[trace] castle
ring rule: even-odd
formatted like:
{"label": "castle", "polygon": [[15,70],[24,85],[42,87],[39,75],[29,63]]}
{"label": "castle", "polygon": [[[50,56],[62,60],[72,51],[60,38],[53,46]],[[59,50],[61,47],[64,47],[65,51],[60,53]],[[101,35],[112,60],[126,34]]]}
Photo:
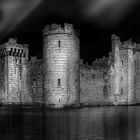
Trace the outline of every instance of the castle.
{"label": "castle", "polygon": [[80,104],[85,105],[125,105],[136,104],[140,103],[140,45],[133,43],[130,39],[129,41],[121,42],[117,36],[113,35],[111,39],[112,41],[112,52],[110,52],[108,58],[103,57],[102,59],[96,60],[91,64],[93,65],[84,64],[82,59],[80,59],[80,44],[79,37],[77,33],[71,24],[64,24],[64,26],[54,24],[45,26],[43,32],[43,59],[37,59],[37,57],[32,57],[28,61],[28,54],[29,50],[28,45],[24,44],[18,44],[16,39],[10,38],[7,43],[1,45],[0,48],[0,104],[44,104],[47,106],[56,107],[56,108]]}

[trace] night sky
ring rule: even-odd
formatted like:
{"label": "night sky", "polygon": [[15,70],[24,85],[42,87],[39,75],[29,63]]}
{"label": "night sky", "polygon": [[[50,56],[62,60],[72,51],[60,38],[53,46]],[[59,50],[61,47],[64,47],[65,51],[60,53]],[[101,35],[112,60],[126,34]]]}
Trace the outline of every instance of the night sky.
{"label": "night sky", "polygon": [[1,44],[7,41],[9,37],[17,38],[19,43],[24,43],[29,44],[30,55],[35,55],[39,57],[37,58],[42,58],[43,39],[42,34],[42,30],[46,24],[58,23],[61,24],[65,23],[69,23],[73,24],[75,28],[81,31],[80,40],[81,58],[90,63],[96,58],[100,58],[103,56],[107,57],[111,49],[111,35],[114,34],[118,35],[123,41],[132,38],[133,42],[140,43],[140,0],[0,0],[0,44]]}

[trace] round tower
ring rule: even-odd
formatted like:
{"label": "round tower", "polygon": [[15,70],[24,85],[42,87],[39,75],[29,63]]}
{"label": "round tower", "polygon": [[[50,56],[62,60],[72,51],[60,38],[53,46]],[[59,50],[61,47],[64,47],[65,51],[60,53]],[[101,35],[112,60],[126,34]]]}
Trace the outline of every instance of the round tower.
{"label": "round tower", "polygon": [[44,39],[43,44],[44,42],[43,52],[43,56],[45,65],[44,90],[45,98],[45,102],[47,105],[51,105],[55,107],[63,107],[65,106],[77,104],[79,101],[79,86],[80,79],[79,60],[79,39],[71,24],[64,24],[63,28],[61,25],[53,24],[51,25],[47,25],[43,31],[43,35]]}

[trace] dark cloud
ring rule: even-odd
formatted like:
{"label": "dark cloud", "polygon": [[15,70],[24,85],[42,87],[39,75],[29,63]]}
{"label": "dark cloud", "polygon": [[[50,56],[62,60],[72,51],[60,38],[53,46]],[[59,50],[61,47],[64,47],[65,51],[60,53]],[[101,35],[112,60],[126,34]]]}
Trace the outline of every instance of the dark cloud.
{"label": "dark cloud", "polygon": [[[64,19],[70,19],[74,20],[77,22],[83,21],[92,23],[93,24],[95,23],[103,27],[110,26],[108,27],[115,26],[123,20],[126,16],[130,14],[135,7],[139,2],[139,0],[1,0],[0,3],[0,34],[3,34],[3,32],[6,34],[13,30],[20,23],[30,15],[31,15],[31,21],[40,22],[47,21],[45,20],[51,19],[47,17],[51,17],[56,18],[56,16],[58,16]],[[33,11],[37,11],[32,14],[30,13]],[[34,23],[29,23],[30,25]],[[36,8],[39,7],[38,9]]]}
{"label": "dark cloud", "polygon": [[5,34],[6,34],[12,30],[21,22],[38,6],[40,4],[41,0],[2,0],[0,3],[0,19],[1,17],[0,22],[0,34],[4,35]]}
{"label": "dark cloud", "polygon": [[94,21],[92,22],[97,22],[97,24],[103,27],[108,26],[115,26],[119,23],[127,16],[131,13],[134,8],[138,5],[139,1],[140,0],[90,0],[86,1],[84,0],[80,0],[80,4],[82,8],[83,6],[82,13],[86,20]]}
{"label": "dark cloud", "polygon": [[140,19],[139,15],[140,9],[139,4],[139,0],[0,0],[0,39],[1,43],[5,42],[10,37],[17,37],[20,42],[28,43],[30,47],[30,55],[37,55],[42,56],[41,51],[42,53],[41,47],[42,49],[43,43],[42,30],[46,24],[57,23],[63,23],[65,22],[74,24],[74,27],[79,30],[81,30],[80,42],[81,52],[81,58],[83,58],[90,61],[94,58],[104,56],[102,55],[108,56],[108,52],[110,51],[111,47],[111,42],[110,38],[112,34],[116,34],[122,38],[122,41],[131,37],[135,40],[137,38],[134,36],[139,36],[139,31]]}

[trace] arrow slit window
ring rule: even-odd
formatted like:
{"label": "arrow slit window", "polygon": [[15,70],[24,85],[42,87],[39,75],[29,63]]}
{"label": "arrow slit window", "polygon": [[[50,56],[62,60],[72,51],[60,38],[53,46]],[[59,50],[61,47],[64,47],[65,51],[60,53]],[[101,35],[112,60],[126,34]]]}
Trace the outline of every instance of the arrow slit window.
{"label": "arrow slit window", "polygon": [[61,86],[61,83],[59,78],[58,81],[58,86]]}
{"label": "arrow slit window", "polygon": [[59,49],[61,46],[61,41],[59,39],[58,44]]}

